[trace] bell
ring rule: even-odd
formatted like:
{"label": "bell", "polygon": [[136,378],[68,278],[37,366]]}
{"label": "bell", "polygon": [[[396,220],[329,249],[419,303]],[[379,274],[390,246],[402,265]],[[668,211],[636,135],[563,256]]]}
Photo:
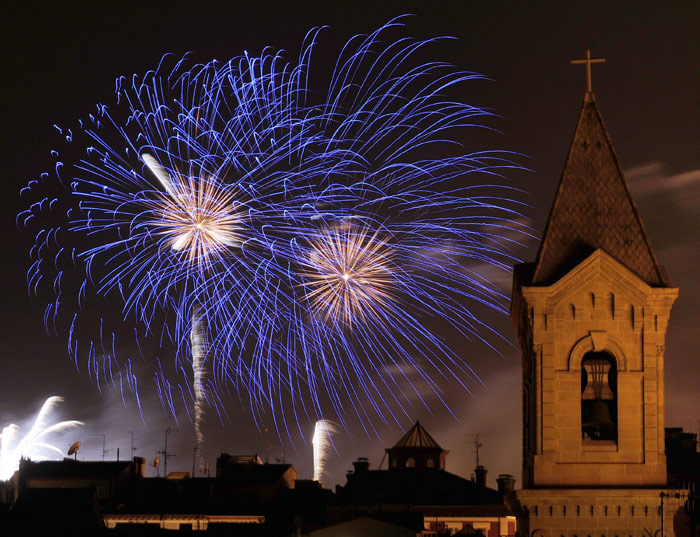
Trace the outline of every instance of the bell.
{"label": "bell", "polygon": [[613,426],[614,424],[611,418],[608,404],[603,401],[595,400],[591,405],[589,422],[584,425],[596,426],[596,428]]}
{"label": "bell", "polygon": [[602,359],[587,360],[583,365],[587,375],[587,383],[582,394],[582,400],[610,400],[614,399],[614,395],[609,385],[609,373],[612,365],[606,360]]}
{"label": "bell", "polygon": [[611,418],[608,404],[601,400],[594,400],[589,407],[589,412],[587,418],[582,425],[583,431],[592,439],[600,440],[607,439],[609,440],[614,439],[612,435],[614,435],[615,425]]}

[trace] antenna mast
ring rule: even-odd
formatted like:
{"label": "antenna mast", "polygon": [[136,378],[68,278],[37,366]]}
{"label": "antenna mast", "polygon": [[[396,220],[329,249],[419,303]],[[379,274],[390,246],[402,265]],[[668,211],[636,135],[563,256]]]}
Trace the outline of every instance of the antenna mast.
{"label": "antenna mast", "polygon": [[98,434],[93,434],[88,436],[102,436],[103,441],[102,452],[102,460],[104,463],[105,459],[105,456],[108,451],[111,451],[111,449],[107,450],[106,447],[106,434],[104,433],[96,433]]}
{"label": "antenna mast", "polygon": [[157,452],[163,455],[164,471],[164,477],[167,477],[167,461],[171,458],[176,456],[170,453],[167,449],[168,437],[170,433],[174,431],[177,432],[177,430],[173,430],[170,426],[165,429],[165,439],[164,450]]}
{"label": "antenna mast", "polygon": [[476,433],[477,434],[469,434],[466,436],[473,436],[474,438],[474,445],[475,451],[476,465],[477,469],[480,465],[479,452],[479,448],[483,446],[483,444],[479,442],[479,438],[480,434]]}
{"label": "antenna mast", "polygon": [[131,442],[130,451],[132,460],[133,460],[134,454],[136,449],[134,445],[134,439],[135,431],[131,430],[133,431],[127,431],[131,438]]}

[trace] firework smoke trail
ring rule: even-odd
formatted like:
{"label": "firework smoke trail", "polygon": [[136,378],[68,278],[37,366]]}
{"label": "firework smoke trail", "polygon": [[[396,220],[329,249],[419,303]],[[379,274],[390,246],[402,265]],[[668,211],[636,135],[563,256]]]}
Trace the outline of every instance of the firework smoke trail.
{"label": "firework smoke trail", "polygon": [[195,310],[193,321],[193,327],[191,333],[192,360],[194,401],[194,429],[196,438],[195,455],[196,469],[203,473],[204,468],[204,463],[202,455],[202,450],[204,442],[204,435],[202,429],[202,423],[204,416],[205,394],[202,380],[204,373],[204,362],[206,355],[203,337],[203,329],[202,325],[203,321],[198,311]]}
{"label": "firework smoke trail", "polygon": [[333,449],[331,439],[332,435],[337,431],[336,425],[327,420],[320,420],[315,422],[314,434],[312,439],[313,453],[313,460],[314,473],[313,480],[322,484],[326,473],[326,466],[327,460]]}
{"label": "firework smoke trail", "polygon": [[63,398],[56,396],[51,396],[45,401],[37,415],[31,428],[25,436],[20,437],[20,428],[14,424],[4,427],[0,436],[0,480],[8,480],[18,468],[21,457],[30,457],[36,459],[46,458],[42,453],[48,451],[59,456],[63,455],[64,451],[46,442],[48,435],[64,432],[82,426],[82,422],[74,420],[63,421],[49,426],[48,419],[53,409],[58,405],[63,402]]}
{"label": "firework smoke trail", "polygon": [[[357,415],[369,432],[375,421],[400,423],[411,419],[405,409],[431,392],[447,406],[442,385],[451,381],[466,388],[476,377],[465,360],[445,339],[498,338],[480,318],[485,308],[507,313],[507,299],[479,272],[478,265],[507,270],[513,263],[514,233],[526,235],[514,190],[500,174],[514,167],[507,152],[464,150],[464,134],[490,113],[454,99],[476,75],[437,61],[423,63],[420,59],[434,41],[391,37],[404,26],[398,18],[368,35],[353,37],[343,48],[331,73],[314,75],[311,58],[320,30],[310,31],[295,63],[270,50],[229,60],[190,66],[187,59],[164,58],[158,68],[142,77],[119,78],[115,108],[100,105],[74,130],[59,130],[68,143],[67,158],[56,157],[56,170],[23,188],[22,195],[34,201],[18,218],[35,235],[28,278],[29,292],[46,301],[46,331],[67,339],[69,353],[78,367],[85,367],[100,388],[105,382],[138,394],[139,385],[134,358],[143,356],[165,406],[176,416],[178,406],[206,402],[222,413],[220,394],[233,393],[259,418],[272,419],[281,434],[289,434],[289,426],[329,415]],[[207,377],[198,373],[195,331],[206,326]],[[449,335],[433,331],[430,324],[449,327]]]}

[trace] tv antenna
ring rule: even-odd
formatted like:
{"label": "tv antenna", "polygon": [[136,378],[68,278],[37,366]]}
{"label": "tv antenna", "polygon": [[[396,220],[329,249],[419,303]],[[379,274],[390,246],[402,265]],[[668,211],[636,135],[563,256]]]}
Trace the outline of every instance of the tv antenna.
{"label": "tv antenna", "polygon": [[98,433],[96,434],[88,435],[92,437],[95,436],[101,436],[103,440],[102,444],[102,460],[104,463],[105,459],[105,456],[107,452],[112,451],[112,449],[106,449],[106,434],[104,433]]}
{"label": "tv antenna", "polygon": [[137,449],[134,445],[134,436],[136,431],[131,430],[126,432],[130,435],[131,441],[130,450],[132,460],[133,459],[135,452],[136,448]]}
{"label": "tv antenna", "polygon": [[474,437],[474,445],[475,451],[476,467],[478,468],[480,465],[479,452],[479,448],[484,446],[483,445],[483,444],[479,442],[479,438],[480,434],[476,433],[477,434],[469,434],[466,436],[470,436]]}
{"label": "tv antenna", "polygon": [[79,450],[81,446],[81,441],[77,441],[72,444],[68,450],[67,454],[68,456],[73,455],[74,455],[74,460],[78,461],[77,460],[77,455]]}
{"label": "tv antenna", "polygon": [[156,453],[163,455],[164,471],[164,477],[167,477],[167,463],[168,459],[175,457],[175,454],[170,453],[167,448],[168,440],[168,436],[173,432],[178,432],[178,429],[172,429],[170,426],[165,429],[165,440],[164,449]]}

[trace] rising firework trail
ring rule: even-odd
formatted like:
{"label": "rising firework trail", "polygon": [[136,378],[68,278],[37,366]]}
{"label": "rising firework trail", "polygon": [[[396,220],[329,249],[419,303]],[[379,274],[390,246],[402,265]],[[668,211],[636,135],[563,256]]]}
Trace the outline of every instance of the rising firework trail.
{"label": "rising firework trail", "polygon": [[56,169],[27,185],[21,194],[31,202],[18,218],[34,235],[28,279],[29,292],[46,301],[46,331],[66,339],[69,356],[101,386],[106,382],[137,396],[144,379],[153,379],[164,406],[175,415],[194,406],[195,429],[199,427],[205,403],[221,414],[224,394],[233,394],[259,418],[272,418],[281,434],[290,434],[288,426],[329,415],[358,416],[368,432],[376,421],[408,421],[406,407],[432,393],[447,406],[442,386],[449,381],[467,388],[476,377],[462,355],[463,340],[477,338],[491,345],[498,336],[481,320],[485,309],[507,312],[507,300],[486,277],[494,269],[509,271],[518,234],[525,234],[515,190],[501,174],[514,167],[507,152],[465,149],[476,124],[490,113],[460,101],[466,84],[482,77],[439,61],[423,62],[437,39],[417,40],[402,36],[403,19],[395,19],[369,35],[352,37],[339,53],[331,73],[316,71],[311,56],[320,46],[320,29],[310,31],[295,62],[274,50],[196,65],[167,55],[153,72],[117,80],[117,104],[99,106],[73,129],[59,129],[68,146],[55,154]]}
{"label": "rising firework trail", "polygon": [[315,423],[314,434],[312,439],[314,471],[313,480],[322,484],[326,475],[328,457],[332,454],[333,450],[332,440],[332,436],[336,431],[336,426],[331,422],[327,420],[320,420]]}
{"label": "rising firework trail", "polygon": [[194,406],[194,428],[196,440],[194,459],[196,464],[195,468],[199,470],[202,474],[204,470],[204,462],[202,454],[202,450],[204,442],[204,436],[202,425],[205,409],[205,394],[203,385],[204,371],[204,362],[206,354],[203,338],[203,328],[202,326],[203,320],[196,309],[193,316],[193,325],[191,333],[192,362],[193,376]]}
{"label": "rising firework trail", "polygon": [[18,425],[11,424],[3,428],[0,438],[0,480],[8,480],[19,467],[21,457],[27,457],[35,459],[46,459],[48,453],[58,458],[66,452],[47,442],[51,436],[60,433],[82,426],[82,422],[74,420],[64,421],[49,425],[49,418],[51,413],[56,406],[63,402],[63,398],[56,396],[51,396],[45,401],[37,415],[31,428],[23,437]]}
{"label": "rising firework trail", "polygon": [[[180,181],[173,181],[167,171],[147,152],[140,156],[148,168],[156,177],[167,193],[167,198],[163,200],[163,212],[162,233],[169,236],[172,250],[176,252],[186,251],[188,262],[198,264],[201,271],[206,271],[208,261],[214,256],[222,256],[221,250],[236,245],[236,217],[230,213],[232,199],[215,186],[214,178],[182,181],[180,174],[176,175]],[[202,472],[204,468],[202,453],[204,438],[202,424],[204,416],[205,394],[203,379],[206,355],[203,328],[203,320],[199,310],[195,308],[192,315],[192,326],[190,332],[192,375],[192,387],[194,399],[194,412],[193,423],[196,441],[194,458],[198,469]]]}

